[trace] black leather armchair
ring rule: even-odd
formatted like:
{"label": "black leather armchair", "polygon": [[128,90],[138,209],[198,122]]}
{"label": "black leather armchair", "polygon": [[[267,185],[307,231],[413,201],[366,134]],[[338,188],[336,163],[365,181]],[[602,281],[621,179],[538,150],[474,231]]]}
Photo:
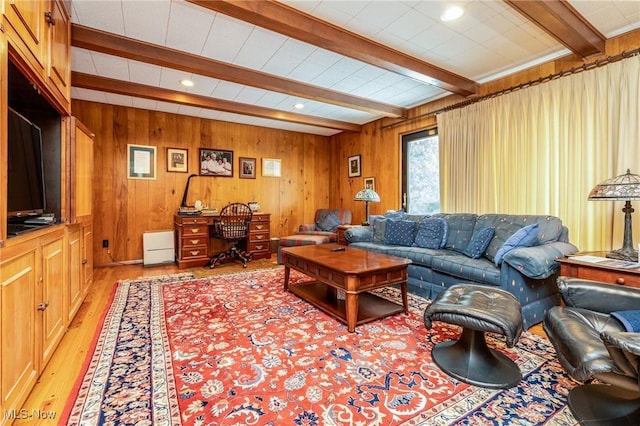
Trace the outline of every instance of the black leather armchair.
{"label": "black leather armchair", "polygon": [[[547,312],[543,327],[555,349],[561,364],[573,379],[587,384],[574,388],[569,394],[568,400],[570,409],[581,424],[598,425],[640,425],[640,384],[639,379],[640,333],[627,332],[623,324],[609,314],[615,311],[640,310],[640,289],[574,278],[559,277],[557,284],[566,306],[555,306]],[[594,380],[605,384],[588,383]]]}

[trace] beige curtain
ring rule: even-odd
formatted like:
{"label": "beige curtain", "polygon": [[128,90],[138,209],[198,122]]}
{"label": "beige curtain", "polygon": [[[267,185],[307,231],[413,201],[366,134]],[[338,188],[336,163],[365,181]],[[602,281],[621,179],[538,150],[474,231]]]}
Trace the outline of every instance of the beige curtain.
{"label": "beige curtain", "polygon": [[[560,217],[569,229],[569,239],[582,251],[591,251],[617,249],[622,245],[624,215],[621,211],[625,202],[588,201],[587,196],[595,184],[624,173],[628,170],[640,175],[640,56],[635,56],[609,65],[565,77],[483,101],[438,115],[441,171],[441,203],[443,212],[511,213],[516,214],[548,214]],[[633,216],[634,245],[640,242],[640,215],[636,212]],[[634,208],[640,212],[640,201],[635,201]]]}

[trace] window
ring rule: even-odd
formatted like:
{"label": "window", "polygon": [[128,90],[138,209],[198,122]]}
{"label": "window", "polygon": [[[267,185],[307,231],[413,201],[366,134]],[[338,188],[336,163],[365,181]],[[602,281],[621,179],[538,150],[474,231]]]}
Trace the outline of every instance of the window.
{"label": "window", "polygon": [[410,214],[433,214],[440,211],[440,188],[439,165],[439,150],[437,128],[402,136],[402,145],[403,177],[402,181],[403,201],[403,209]]}

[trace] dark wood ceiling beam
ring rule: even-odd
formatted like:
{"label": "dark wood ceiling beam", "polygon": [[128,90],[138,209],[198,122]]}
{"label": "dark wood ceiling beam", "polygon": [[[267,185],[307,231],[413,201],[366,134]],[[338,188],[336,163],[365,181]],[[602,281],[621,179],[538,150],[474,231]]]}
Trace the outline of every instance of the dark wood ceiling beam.
{"label": "dark wood ceiling beam", "polygon": [[370,113],[387,117],[406,117],[406,109],[392,105],[342,93],[321,87],[307,84],[203,57],[133,39],[87,27],[73,24],[72,29],[72,46],[121,57],[196,74],[286,94],[316,101],[364,111]]}
{"label": "dark wood ceiling beam", "polygon": [[505,0],[509,5],[572,51],[583,58],[596,54],[604,54],[606,37],[594,27],[565,0],[547,0],[543,1],[525,0]]}
{"label": "dark wood ceiling beam", "polygon": [[363,129],[361,125],[335,120],[321,118],[302,114],[298,114],[269,108],[218,99],[139,84],[82,73],[72,72],[72,86],[82,88],[148,99],[216,110],[264,118],[345,131],[359,132]]}
{"label": "dark wood ceiling beam", "polygon": [[472,95],[478,93],[478,83],[373,41],[278,2],[270,0],[255,1],[229,0],[186,0],[192,3],[278,33],[369,64],[433,85],[463,96]]}

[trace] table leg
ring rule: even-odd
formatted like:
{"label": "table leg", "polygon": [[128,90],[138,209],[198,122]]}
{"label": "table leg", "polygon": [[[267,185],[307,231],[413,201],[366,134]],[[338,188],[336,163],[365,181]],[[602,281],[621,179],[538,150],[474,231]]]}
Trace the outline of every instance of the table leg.
{"label": "table leg", "polygon": [[401,290],[401,294],[403,303],[404,311],[405,314],[408,314],[408,295],[407,290],[408,286],[406,281],[400,284]]}
{"label": "table leg", "polygon": [[356,293],[347,292],[345,298],[345,305],[347,324],[349,332],[354,332],[356,326],[358,314],[358,294]]}
{"label": "table leg", "polygon": [[290,275],[290,268],[289,266],[285,266],[284,271],[284,291],[288,291],[288,287]]}

